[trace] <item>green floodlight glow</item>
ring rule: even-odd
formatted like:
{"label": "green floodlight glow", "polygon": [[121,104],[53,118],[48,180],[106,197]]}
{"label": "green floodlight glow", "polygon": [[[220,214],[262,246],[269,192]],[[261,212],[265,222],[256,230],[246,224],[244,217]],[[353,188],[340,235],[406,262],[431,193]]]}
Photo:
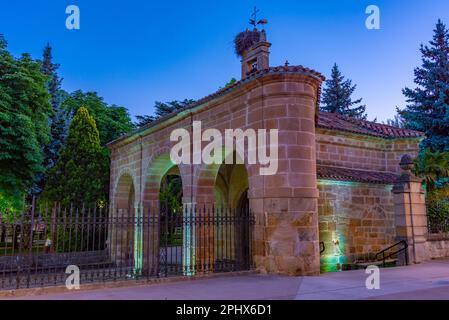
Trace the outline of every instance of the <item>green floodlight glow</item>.
{"label": "green floodlight glow", "polygon": [[138,206],[135,210],[135,214],[136,218],[135,220],[134,245],[134,275],[140,275],[142,271],[142,267],[143,245],[142,223],[138,223],[141,221],[142,213],[141,206]]}
{"label": "green floodlight glow", "polygon": [[[364,183],[351,181],[343,181],[319,179],[317,182],[318,185],[327,186],[340,186],[353,187],[364,186],[368,185],[372,187],[373,187],[373,185],[368,183]],[[381,187],[390,190],[391,186],[392,185],[385,185],[377,184],[374,186],[378,188]]]}
{"label": "green floodlight glow", "polygon": [[191,276],[195,275],[195,271],[192,264],[196,261],[196,251],[195,253],[196,248],[195,243],[196,239],[195,234],[196,236],[196,231],[195,224],[189,223],[190,215],[190,211],[188,207],[185,207],[184,211],[183,238],[183,245],[182,249],[183,253],[182,255],[183,273],[187,276]]}

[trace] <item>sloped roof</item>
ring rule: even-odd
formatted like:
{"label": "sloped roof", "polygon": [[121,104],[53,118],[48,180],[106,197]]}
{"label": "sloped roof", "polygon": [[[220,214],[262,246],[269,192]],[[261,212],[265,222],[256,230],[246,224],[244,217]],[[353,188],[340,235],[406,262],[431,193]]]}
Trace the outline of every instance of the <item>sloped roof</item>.
{"label": "sloped roof", "polygon": [[364,183],[385,184],[392,184],[397,180],[397,175],[393,173],[386,172],[372,171],[359,170],[339,167],[327,166],[323,166],[319,165],[317,168],[317,175],[318,179],[324,179],[342,181],[347,181]]}
{"label": "sloped roof", "polygon": [[360,120],[333,113],[320,112],[318,116],[317,127],[326,129],[342,131],[373,136],[385,138],[416,138],[423,137],[424,133],[412,130],[400,128],[378,123],[362,120]]}
{"label": "sloped roof", "polygon": [[298,65],[296,66],[285,66],[271,67],[267,69],[254,71],[245,78],[219,90],[190,104],[183,108],[156,120],[129,133],[124,135],[117,139],[108,143],[107,146],[110,146],[131,136],[146,130],[173,117],[180,112],[192,109],[222,96],[230,92],[244,84],[262,76],[269,74],[284,74],[286,73],[303,74],[316,78],[320,81],[324,81],[325,77],[320,73],[314,70]]}
{"label": "sloped roof", "polygon": [[[250,74],[244,79],[236,82],[190,104],[184,108],[154,121],[106,144],[110,147],[116,143],[163,122],[175,116],[179,113],[199,106],[227,94],[244,84],[262,76],[269,74],[284,74],[289,73],[298,74],[305,74],[324,82],[325,78],[321,73],[314,70],[299,65],[297,66],[285,66],[271,67],[267,69],[255,71]],[[416,131],[401,129],[376,123],[348,118],[343,116],[329,113],[318,112],[317,127],[328,129],[337,130],[379,137],[386,138],[392,138],[421,137],[425,134]],[[319,109],[319,97],[321,93],[321,88],[319,88],[316,108]]]}

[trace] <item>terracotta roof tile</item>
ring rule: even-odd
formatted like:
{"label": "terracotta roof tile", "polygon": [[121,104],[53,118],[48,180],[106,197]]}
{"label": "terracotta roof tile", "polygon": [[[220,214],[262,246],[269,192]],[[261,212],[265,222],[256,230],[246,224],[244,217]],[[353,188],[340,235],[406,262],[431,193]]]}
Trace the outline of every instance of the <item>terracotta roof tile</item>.
{"label": "terracotta roof tile", "polygon": [[[415,131],[397,128],[386,125],[353,119],[335,114],[318,112],[317,117],[317,127],[328,129],[337,130],[386,138],[413,137],[421,137],[425,134]],[[198,100],[182,109],[161,118],[147,125],[137,129],[132,132],[121,137],[116,140],[109,143],[106,145],[112,145],[133,135],[141,132],[149,128],[165,121],[175,116],[176,114],[186,110],[194,108],[226,94],[245,83],[249,82],[266,74],[287,73],[300,73],[315,77],[321,81],[326,79],[321,73],[299,65],[300,66],[285,66],[271,67],[267,69],[252,72],[248,77]],[[321,88],[318,88],[318,97],[320,96]],[[317,101],[317,111],[319,108],[319,101]]]}
{"label": "terracotta roof tile", "polygon": [[424,133],[412,130],[404,129],[373,122],[351,118],[337,114],[322,112],[320,112],[318,118],[317,127],[327,129],[343,131],[385,138],[414,138],[423,137]]}
{"label": "terracotta roof tile", "polygon": [[366,183],[383,184],[392,184],[397,180],[397,175],[393,173],[373,171],[368,171],[352,169],[344,168],[340,167],[322,166],[317,166],[317,175],[318,179],[325,179],[341,181],[346,181]]}

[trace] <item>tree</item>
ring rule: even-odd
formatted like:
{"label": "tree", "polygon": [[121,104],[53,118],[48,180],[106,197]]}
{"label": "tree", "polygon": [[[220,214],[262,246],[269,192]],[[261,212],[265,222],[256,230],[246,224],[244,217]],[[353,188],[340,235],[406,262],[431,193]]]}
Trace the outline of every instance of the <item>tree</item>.
{"label": "tree", "polygon": [[99,97],[97,93],[93,92],[84,93],[79,90],[71,94],[63,103],[63,108],[72,115],[76,114],[76,113],[81,106],[85,107],[89,112],[96,122],[100,137],[100,144],[103,146],[112,141],[129,132],[135,128],[128,111],[125,107],[114,105],[109,105],[104,102],[103,98]]}
{"label": "tree", "polygon": [[393,119],[387,119],[385,123],[384,124],[395,127],[400,128],[404,128],[405,126],[404,120],[400,114],[396,114]]}
{"label": "tree", "polygon": [[230,78],[232,79],[226,83],[224,87],[224,88],[223,87],[219,87],[220,91],[222,89],[227,88],[233,85],[238,82],[238,80],[234,78]]}
{"label": "tree", "polygon": [[163,103],[161,102],[156,102],[155,105],[155,114],[157,118],[160,118],[172,113],[178,111],[195,102],[194,100],[190,99],[186,99],[182,101],[175,100],[170,102]]}
{"label": "tree", "polygon": [[71,204],[79,208],[84,204],[91,205],[107,199],[107,182],[109,178],[108,162],[108,158],[100,144],[99,132],[94,119],[85,107],[80,107],[77,111],[70,125],[66,142],[62,149],[55,166],[50,170],[47,183],[43,195],[44,199],[50,201],[56,201],[67,207]]}
{"label": "tree", "polygon": [[421,67],[416,68],[414,72],[414,81],[417,85],[416,89],[404,88],[403,93],[407,99],[408,104],[405,109],[399,112],[404,117],[407,128],[425,132],[426,138],[422,144],[422,148],[429,148],[432,150],[449,151],[449,33],[444,23],[440,20],[438,20],[433,37],[428,46],[421,45],[420,51],[422,55],[422,63]]}
{"label": "tree", "polygon": [[449,177],[449,153],[437,151],[433,152],[428,148],[423,150],[415,161],[415,174],[424,178],[426,182],[428,192],[432,192],[436,189],[438,181]]}
{"label": "tree", "polygon": [[180,110],[195,102],[195,100],[189,99],[185,99],[181,101],[176,100],[168,102],[163,103],[163,102],[156,101],[154,106],[155,114],[154,116],[148,115],[140,115],[136,116],[137,119],[136,126],[141,127],[146,125],[156,120],[168,115],[172,113]]}
{"label": "tree", "polygon": [[[44,49],[41,70],[42,73],[48,77],[46,85],[51,98],[50,100],[52,108],[52,112],[49,120],[50,130],[50,142],[44,146],[44,154],[45,158],[43,164],[46,172],[54,166],[67,134],[68,126],[68,116],[66,111],[62,107],[62,101],[67,97],[67,93],[61,89],[62,80],[59,76],[57,71],[60,65],[53,63],[51,44],[47,44]],[[41,193],[45,180],[45,172],[39,176],[34,188],[34,193]]]}
{"label": "tree", "polygon": [[2,202],[17,203],[19,198],[30,190],[38,174],[43,172],[42,164],[43,160],[43,146],[49,142],[49,134],[48,119],[51,112],[50,98],[46,86],[47,77],[40,72],[40,62],[32,60],[28,54],[24,54],[18,59],[14,58],[7,50],[7,43],[4,37],[0,35],[0,191],[3,199],[10,199]]}
{"label": "tree", "polygon": [[138,115],[136,116],[137,122],[134,124],[138,127],[142,127],[150,123],[151,123],[157,119],[153,116],[149,115]]}
{"label": "tree", "polygon": [[322,105],[321,110],[325,112],[336,113],[355,118],[365,120],[367,116],[365,112],[367,106],[363,105],[358,105],[363,101],[360,99],[353,101],[351,97],[356,88],[356,85],[352,85],[352,81],[348,79],[346,81],[336,64],[334,64],[330,79],[326,81],[326,86],[324,89],[322,97]]}
{"label": "tree", "polygon": [[63,144],[68,128],[68,118],[66,113],[61,106],[63,100],[67,97],[67,93],[61,89],[61,84],[63,79],[59,77],[58,72],[60,65],[53,63],[52,48],[48,43],[43,51],[43,60],[41,69],[42,73],[48,76],[47,87],[51,97],[52,113],[50,120],[50,142],[46,147],[45,153],[46,158],[44,164],[47,168],[51,168],[55,164],[59,151]]}

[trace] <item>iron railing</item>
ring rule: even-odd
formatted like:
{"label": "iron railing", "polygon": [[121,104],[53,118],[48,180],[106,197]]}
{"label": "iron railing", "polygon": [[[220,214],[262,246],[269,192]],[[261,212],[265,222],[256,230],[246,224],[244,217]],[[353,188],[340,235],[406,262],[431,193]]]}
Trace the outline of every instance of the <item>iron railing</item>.
{"label": "iron railing", "polygon": [[427,201],[427,210],[428,230],[429,234],[434,234],[449,233],[449,200],[445,199],[440,199],[442,200],[437,200]]}
{"label": "iron railing", "polygon": [[408,265],[408,245],[406,241],[402,240],[397,243],[396,243],[389,247],[379,252],[375,255],[375,261],[382,261],[383,267],[387,266],[386,265],[386,260],[393,257],[397,256],[399,253],[404,252],[406,265]]}
{"label": "iron railing", "polygon": [[189,276],[208,273],[248,270],[252,268],[252,239],[254,220],[248,209],[209,208],[198,206],[185,209],[178,213],[146,209],[116,209],[112,210],[84,207],[80,209],[62,207],[58,205],[46,209],[39,208],[33,204],[17,215],[7,214],[0,215],[0,290],[49,286],[65,284],[68,275],[66,271],[68,266],[75,266],[80,269],[79,278],[81,283],[175,276]]}

